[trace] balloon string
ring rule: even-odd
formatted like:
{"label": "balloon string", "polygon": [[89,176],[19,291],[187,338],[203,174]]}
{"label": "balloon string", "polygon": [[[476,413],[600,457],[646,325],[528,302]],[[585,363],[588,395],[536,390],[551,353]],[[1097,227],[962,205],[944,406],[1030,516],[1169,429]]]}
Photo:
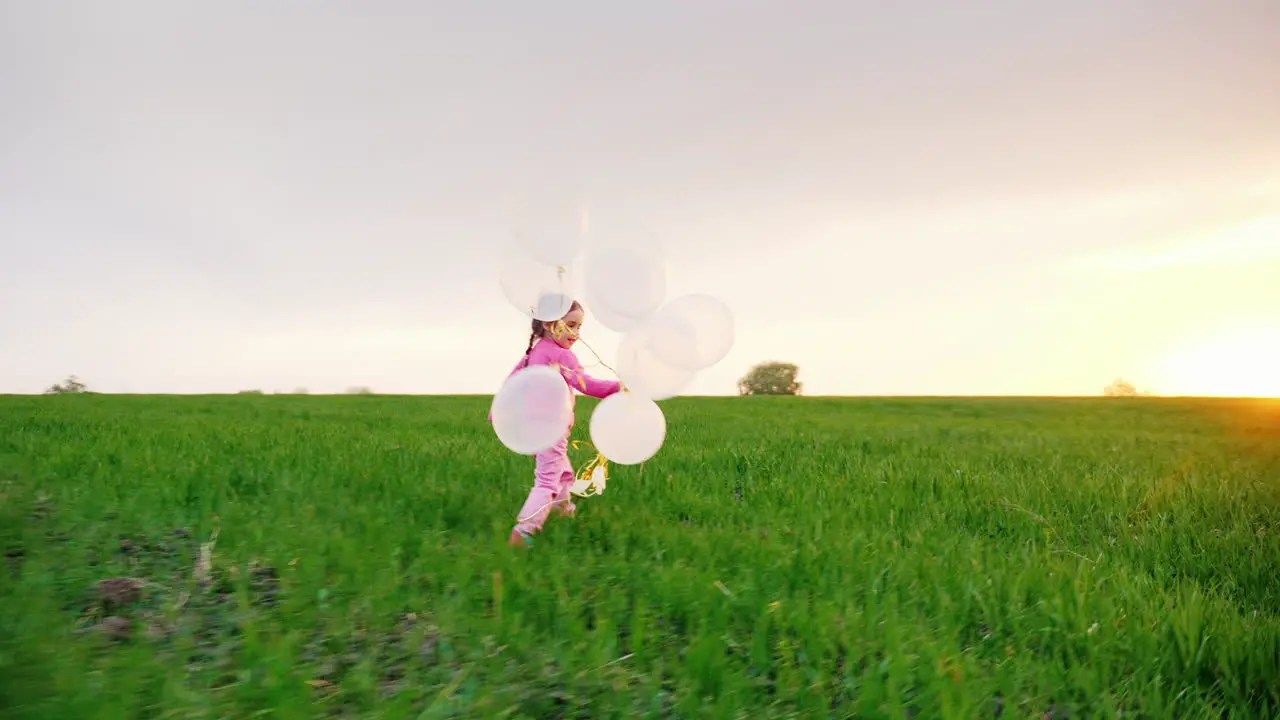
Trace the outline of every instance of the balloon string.
{"label": "balloon string", "polygon": [[[612,367],[605,363],[598,353],[579,335],[576,339],[580,342],[589,350],[596,359],[597,363],[607,369],[619,378],[620,391],[625,392],[631,392],[626,385],[621,379],[618,372]],[[597,451],[596,457],[591,460],[582,473],[587,474],[597,466],[603,467],[607,470],[608,459]],[[575,449],[580,445],[574,444]],[[585,479],[581,475],[578,479]],[[581,441],[573,441],[576,443],[581,443]],[[595,488],[594,483],[590,489]]]}
{"label": "balloon string", "polygon": [[592,354],[595,358],[597,364],[606,368],[618,378],[623,390],[629,390],[621,379],[619,373],[612,367],[605,362],[589,343],[579,335],[575,339],[584,345]]}
{"label": "balloon string", "polygon": [[563,319],[553,322],[553,331],[558,334],[568,334],[572,336],[576,342],[580,342],[584,346],[592,353],[596,360],[591,366],[599,365],[604,367],[610,371],[619,381],[621,390],[629,392],[629,389],[621,378],[617,370],[604,361],[598,352],[578,333],[568,328]]}
{"label": "balloon string", "polygon": [[527,516],[517,516],[517,524],[526,522],[536,516],[551,505],[557,501],[553,500],[545,503]]}
{"label": "balloon string", "polygon": [[[620,388],[621,392],[631,392],[626,384],[620,377],[619,373],[612,367],[605,363],[598,353],[579,335],[576,339],[584,345],[592,354],[596,359],[597,363],[607,369],[619,378]],[[603,455],[597,452],[596,458],[591,461],[594,465],[598,460],[602,466],[606,466],[608,461]],[[640,466],[638,479],[642,478],[644,469],[646,463],[641,462]]]}

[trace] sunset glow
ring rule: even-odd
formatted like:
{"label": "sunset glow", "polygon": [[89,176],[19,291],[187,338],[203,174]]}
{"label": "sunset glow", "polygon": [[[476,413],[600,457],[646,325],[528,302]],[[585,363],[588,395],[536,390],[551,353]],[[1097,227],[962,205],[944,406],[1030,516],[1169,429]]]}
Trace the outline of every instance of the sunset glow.
{"label": "sunset glow", "polygon": [[1161,394],[1168,395],[1224,396],[1235,397],[1280,397],[1280,328],[1263,329],[1257,328],[1225,334],[1201,345],[1170,355],[1161,371],[1165,388]]}

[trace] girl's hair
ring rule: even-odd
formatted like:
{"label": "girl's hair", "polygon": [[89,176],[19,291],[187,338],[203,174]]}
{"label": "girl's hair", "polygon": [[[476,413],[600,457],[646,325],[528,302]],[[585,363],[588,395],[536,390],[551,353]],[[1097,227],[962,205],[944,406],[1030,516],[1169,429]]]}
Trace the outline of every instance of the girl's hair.
{"label": "girl's hair", "polygon": [[[531,322],[531,333],[525,355],[530,353],[538,339],[546,336],[546,322],[534,318]],[[583,310],[582,305],[575,299],[569,309],[561,319],[573,312]]]}

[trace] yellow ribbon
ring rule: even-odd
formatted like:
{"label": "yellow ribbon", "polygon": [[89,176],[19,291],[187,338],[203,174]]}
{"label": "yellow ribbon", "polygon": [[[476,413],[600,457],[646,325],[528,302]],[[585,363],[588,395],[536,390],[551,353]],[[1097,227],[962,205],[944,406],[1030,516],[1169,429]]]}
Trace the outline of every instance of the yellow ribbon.
{"label": "yellow ribbon", "polygon": [[[602,469],[607,480],[609,459],[596,450],[596,455],[589,461],[581,467],[574,478],[579,481],[587,481],[589,484],[585,492],[581,494],[582,498],[600,494],[604,491],[596,485],[593,476],[596,469]],[[575,440],[570,443],[574,450],[585,446],[595,450],[594,446],[584,441]]]}

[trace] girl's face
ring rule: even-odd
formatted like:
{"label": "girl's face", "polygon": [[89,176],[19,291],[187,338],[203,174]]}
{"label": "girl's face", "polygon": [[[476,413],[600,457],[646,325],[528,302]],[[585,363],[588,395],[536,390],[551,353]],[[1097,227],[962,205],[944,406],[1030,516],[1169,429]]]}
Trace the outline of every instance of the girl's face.
{"label": "girl's face", "polygon": [[580,309],[574,309],[561,320],[545,324],[547,336],[563,348],[570,349],[577,340],[584,320],[584,312]]}

